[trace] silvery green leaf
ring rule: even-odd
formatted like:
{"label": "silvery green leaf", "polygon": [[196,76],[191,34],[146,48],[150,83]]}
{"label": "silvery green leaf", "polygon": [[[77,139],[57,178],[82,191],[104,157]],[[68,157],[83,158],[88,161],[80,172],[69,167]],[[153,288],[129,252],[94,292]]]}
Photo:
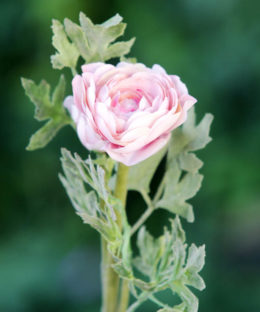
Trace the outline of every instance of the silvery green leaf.
{"label": "silvery green leaf", "polygon": [[78,53],[83,57],[83,59],[87,60],[91,54],[91,53],[88,40],[85,35],[81,27],[67,18],[65,18],[64,23],[65,29],[68,36],[71,40],[77,49]]}
{"label": "silvery green leaf", "polygon": [[178,295],[184,303],[185,307],[184,311],[187,312],[197,312],[198,310],[198,300],[196,296],[184,285],[179,282],[175,282],[173,286],[172,285],[172,290],[173,292],[178,294]]}
{"label": "silvery green leaf", "polygon": [[110,251],[113,252],[121,246],[122,242],[122,236],[121,231],[115,220],[115,210],[119,210],[120,214],[124,217],[124,215],[121,202],[112,195],[105,185],[105,173],[103,169],[97,165],[94,164],[91,158],[89,158],[85,161],[81,159],[78,155],[73,156],[68,150],[62,148],[62,158],[61,158],[64,175],[60,175],[60,179],[64,186],[73,205],[77,212],[82,218],[84,222],[89,224],[98,231],[99,231],[109,244]]}
{"label": "silvery green leaf", "polygon": [[53,20],[52,25],[53,35],[52,39],[52,43],[56,50],[57,50],[56,54],[51,56],[51,62],[53,66],[53,68],[60,69],[64,68],[65,67],[69,67],[75,69],[79,56],[79,52],[76,47],[74,43],[69,42],[63,25],[57,20]]}
{"label": "silvery green leaf", "polygon": [[149,193],[150,189],[149,187],[153,176],[159,164],[167,151],[167,147],[163,148],[159,152],[145,160],[136,165],[130,167],[129,171],[128,184],[128,189],[131,190],[141,191],[142,190],[146,192],[147,193]]}
{"label": "silvery green leaf", "polygon": [[196,125],[195,111],[194,108],[191,108],[188,113],[188,117],[183,126],[178,128],[173,131],[171,141],[169,147],[170,158],[176,157],[182,153],[186,153],[191,151],[195,151],[203,148],[211,141],[211,137],[209,135],[210,128],[213,118],[212,114],[206,114],[200,123]]}
{"label": "silvery green leaf", "polygon": [[188,171],[192,173],[196,173],[203,165],[203,162],[193,153],[181,153],[179,157],[180,168],[185,171]]}
{"label": "silvery green leaf", "polygon": [[22,78],[22,84],[25,90],[26,95],[28,96],[35,106],[35,113],[34,118],[40,121],[48,120],[48,122],[33,135],[30,140],[27,150],[33,150],[45,147],[52,139],[62,127],[68,124],[71,124],[71,118],[67,115],[63,106],[63,102],[65,95],[65,80],[63,76],[61,76],[59,82],[54,91],[52,97],[50,97],[50,86],[46,81],[42,80],[38,86],[33,81],[28,79]]}
{"label": "silvery green leaf", "polygon": [[135,265],[139,271],[148,276],[150,276],[152,282],[155,277],[154,275],[155,271],[154,269],[157,265],[160,259],[161,253],[162,252],[161,247],[160,241],[159,239],[155,239],[146,231],[145,227],[143,227],[139,230],[137,240],[137,244],[140,254],[140,256],[135,259],[134,262]]}
{"label": "silvery green leaf", "polygon": [[163,196],[155,206],[164,208],[185,218],[190,222],[194,222],[194,216],[192,208],[190,204],[186,203],[186,201],[194,196],[200,188],[202,180],[202,175],[196,173],[192,173],[188,172],[180,180],[181,171],[178,164],[176,160],[173,160],[170,165],[171,167],[167,170],[165,178],[165,188]]}
{"label": "silvery green leaf", "polygon": [[120,61],[123,62],[132,63],[133,64],[137,63],[137,58],[133,57],[128,57],[130,58],[123,56],[121,58],[120,56]]}
{"label": "silvery green leaf", "polygon": [[127,41],[115,42],[117,43],[112,44],[109,46],[104,54],[104,59],[105,61],[110,59],[113,58],[120,57],[129,53],[135,41],[135,38],[133,38]]}
{"label": "silvery green leaf", "polygon": [[180,219],[177,216],[174,220],[170,220],[171,226],[169,231],[166,227],[163,235],[155,240],[143,227],[139,230],[137,243],[140,255],[135,259],[134,263],[137,269],[141,272],[148,278],[148,282],[140,283],[135,283],[136,287],[140,288],[144,293],[149,293],[154,294],[168,288],[172,289],[173,294],[177,294],[182,301],[182,303],[172,308],[166,306],[160,311],[183,312],[197,312],[198,306],[198,300],[194,295],[186,286],[192,286],[202,290],[204,283],[198,273],[202,268],[204,264],[204,246],[196,247],[193,243],[188,250],[188,256],[185,240],[185,234],[180,223]]}
{"label": "silvery green leaf", "polygon": [[203,267],[205,263],[205,246],[196,247],[193,243],[188,250],[188,254],[187,261],[185,269],[185,274],[183,277],[183,282],[187,285],[193,286],[195,288],[202,290],[205,288],[205,284],[203,280],[199,275],[198,273],[200,272]]}
{"label": "silvery green leaf", "polygon": [[52,120],[54,119],[50,120],[43,126],[31,136],[28,146],[26,148],[27,150],[32,151],[40,148],[44,148],[56,135],[61,128],[67,124],[69,124],[69,122],[61,122],[58,120]]}
{"label": "silvery green leaf", "polygon": [[[63,26],[59,23],[55,22],[55,26],[54,47],[60,52],[51,58],[55,61],[56,68],[60,69],[65,66],[71,67],[75,68],[79,55],[83,58],[86,63],[96,62],[100,61],[103,62],[111,58],[118,57],[122,57],[129,52],[134,42],[134,39],[127,41],[113,43],[117,38],[123,35],[127,24],[121,22],[123,18],[117,14],[102,24],[95,25],[82,11],[79,18],[81,24],[79,25],[66,18],[64,21],[65,31]],[[73,62],[68,57],[67,49],[74,50],[69,52],[73,57]],[[67,41],[69,37],[71,42]]]}
{"label": "silvery green leaf", "polygon": [[101,25],[105,27],[106,28],[117,25],[124,19],[118,14],[115,15],[103,23]]}
{"label": "silvery green leaf", "polygon": [[118,257],[114,256],[114,262],[115,262],[112,266],[116,272],[117,272],[120,277],[126,279],[131,280],[135,277],[133,275],[131,262],[132,258],[131,248],[130,237],[130,226],[126,224],[124,226],[124,231],[122,240],[122,244],[120,245],[120,249],[119,251],[120,257]]}
{"label": "silvery green leaf", "polygon": [[201,121],[196,127],[195,122],[196,121],[194,108],[192,108],[189,112],[187,121],[184,123],[183,128],[183,132],[185,137],[189,138],[189,141],[185,148],[186,151],[193,151],[198,150],[203,148],[212,140],[210,136],[209,135],[210,127],[213,120],[213,116],[210,114],[205,114],[204,118]]}
{"label": "silvery green leaf", "polygon": [[118,14],[106,22],[100,25],[94,25],[89,18],[84,15],[84,13],[80,13],[80,22],[81,26],[89,45],[90,50],[90,54],[84,59],[88,62],[101,61],[105,61],[111,58],[117,57],[121,57],[129,52],[134,42],[134,38],[126,42],[120,42],[112,44],[114,41],[124,33],[126,27],[126,23],[121,23],[122,18]]}
{"label": "silvery green leaf", "polygon": [[184,232],[181,226],[180,220],[176,216],[175,220],[171,220],[171,232],[166,227],[163,235],[156,239],[153,238],[144,227],[139,230],[137,240],[137,244],[140,255],[135,259],[134,263],[138,270],[149,277],[150,282],[154,282],[160,289],[168,283],[169,279],[176,279],[182,266],[184,265],[186,256],[185,236]]}

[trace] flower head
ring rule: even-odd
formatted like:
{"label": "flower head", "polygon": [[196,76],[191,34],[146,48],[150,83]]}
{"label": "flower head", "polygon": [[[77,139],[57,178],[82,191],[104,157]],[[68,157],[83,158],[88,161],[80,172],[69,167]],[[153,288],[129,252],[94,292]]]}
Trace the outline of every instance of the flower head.
{"label": "flower head", "polygon": [[72,82],[73,90],[73,95],[66,98],[64,103],[76,124],[78,135],[82,143],[87,149],[107,152],[110,157],[129,166],[133,165],[149,157],[166,145],[170,138],[171,131],[183,123],[186,119],[189,108],[196,103],[196,99],[189,95],[187,88],[177,75],[168,75],[164,69],[158,65],[149,68],[140,63],[134,64],[121,62],[115,66],[98,62],[82,66],[82,75],[75,76]]}

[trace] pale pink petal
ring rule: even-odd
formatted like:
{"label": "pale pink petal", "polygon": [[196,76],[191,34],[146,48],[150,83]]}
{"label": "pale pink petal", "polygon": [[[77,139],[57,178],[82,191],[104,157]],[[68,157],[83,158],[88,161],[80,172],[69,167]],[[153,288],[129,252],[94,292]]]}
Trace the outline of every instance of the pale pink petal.
{"label": "pale pink petal", "polygon": [[76,75],[72,81],[72,85],[73,91],[74,102],[80,111],[84,112],[85,111],[86,99],[86,95],[84,83],[82,77],[78,75]]}
{"label": "pale pink petal", "polygon": [[172,75],[170,76],[173,82],[175,87],[178,94],[178,96],[182,96],[184,94],[188,94],[188,90],[185,84],[181,81],[179,76],[175,75]]}
{"label": "pale pink petal", "polygon": [[140,126],[142,127],[135,128],[127,131],[122,134],[120,138],[120,143],[121,141],[124,145],[127,143],[132,142],[138,140],[138,138],[142,137],[146,137],[148,136],[150,131],[148,127]]}
{"label": "pale pink petal", "polygon": [[77,126],[78,135],[83,145],[89,149],[106,151],[114,159],[120,161],[127,165],[133,165],[147,158],[155,153],[167,143],[170,137],[170,132],[184,122],[187,117],[187,111],[196,103],[196,99],[189,95],[186,85],[182,83],[179,77],[167,75],[166,71],[159,65],[155,64],[151,69],[140,63],[134,64],[123,62],[118,63],[117,66],[98,62],[82,66],[83,72],[82,76],[77,75],[73,80],[73,97],[65,98],[64,105],[70,113]]}
{"label": "pale pink petal", "polygon": [[121,153],[116,149],[108,149],[106,150],[110,157],[118,161],[123,163],[127,166],[131,166],[136,164],[148,158],[152,155],[154,154],[164,147],[169,141],[171,134],[167,134],[160,137],[149,144],[140,149],[135,152],[126,155],[126,154]]}
{"label": "pale pink petal", "polygon": [[152,140],[153,140],[162,135],[165,133],[168,133],[172,127],[178,120],[180,116],[180,113],[172,114],[168,113],[168,114],[163,116],[156,121],[153,126],[151,131],[149,139]]}
{"label": "pale pink petal", "polygon": [[156,72],[156,73],[163,74],[167,75],[167,74],[164,68],[157,64],[155,64],[152,66],[152,70]]}
{"label": "pale pink petal", "polygon": [[100,62],[95,62],[97,63],[92,63],[86,64],[82,66],[81,67],[83,73],[86,72],[90,72],[95,73],[95,71],[99,68],[100,68],[104,67],[104,63]]}
{"label": "pale pink petal", "polygon": [[85,147],[90,150],[104,150],[106,144],[105,143],[102,139],[97,133],[96,129],[93,129],[88,122],[84,117],[80,117],[78,121],[77,126],[77,132],[80,140]]}
{"label": "pale pink petal", "polygon": [[68,109],[69,112],[74,122],[77,123],[80,117],[81,111],[80,112],[78,108],[74,103],[73,96],[67,96],[65,99],[63,104],[66,109]]}

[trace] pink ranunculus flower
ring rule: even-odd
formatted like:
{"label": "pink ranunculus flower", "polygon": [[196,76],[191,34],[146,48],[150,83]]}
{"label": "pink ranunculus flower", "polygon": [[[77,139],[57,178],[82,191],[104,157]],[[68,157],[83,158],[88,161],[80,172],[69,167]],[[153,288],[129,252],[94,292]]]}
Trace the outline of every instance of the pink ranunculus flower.
{"label": "pink ranunculus flower", "polygon": [[77,132],[81,142],[89,150],[105,151],[110,157],[129,166],[139,163],[159,151],[170,139],[171,131],[183,123],[186,119],[189,108],[196,103],[196,99],[189,94],[185,84],[181,82],[180,77],[173,75],[168,75],[164,69],[158,65],[149,68],[140,63],[134,64],[121,62],[115,66],[98,62],[82,66],[82,75],[75,76],[72,82],[73,90],[73,95],[66,98],[64,104],[69,111],[77,127]]}

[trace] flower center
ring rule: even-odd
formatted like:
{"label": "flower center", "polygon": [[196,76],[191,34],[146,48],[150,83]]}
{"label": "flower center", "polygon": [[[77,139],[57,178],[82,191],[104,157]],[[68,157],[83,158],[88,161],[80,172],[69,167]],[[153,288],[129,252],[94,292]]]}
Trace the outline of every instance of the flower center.
{"label": "flower center", "polygon": [[123,101],[119,102],[119,108],[122,113],[129,113],[135,111],[137,108],[138,110],[138,102],[134,99],[124,99]]}
{"label": "flower center", "polygon": [[129,115],[138,109],[139,106],[140,96],[135,94],[131,94],[126,92],[122,94],[118,93],[119,94],[115,95],[112,101],[112,105],[111,105],[115,113],[122,118],[125,119],[129,118]]}

